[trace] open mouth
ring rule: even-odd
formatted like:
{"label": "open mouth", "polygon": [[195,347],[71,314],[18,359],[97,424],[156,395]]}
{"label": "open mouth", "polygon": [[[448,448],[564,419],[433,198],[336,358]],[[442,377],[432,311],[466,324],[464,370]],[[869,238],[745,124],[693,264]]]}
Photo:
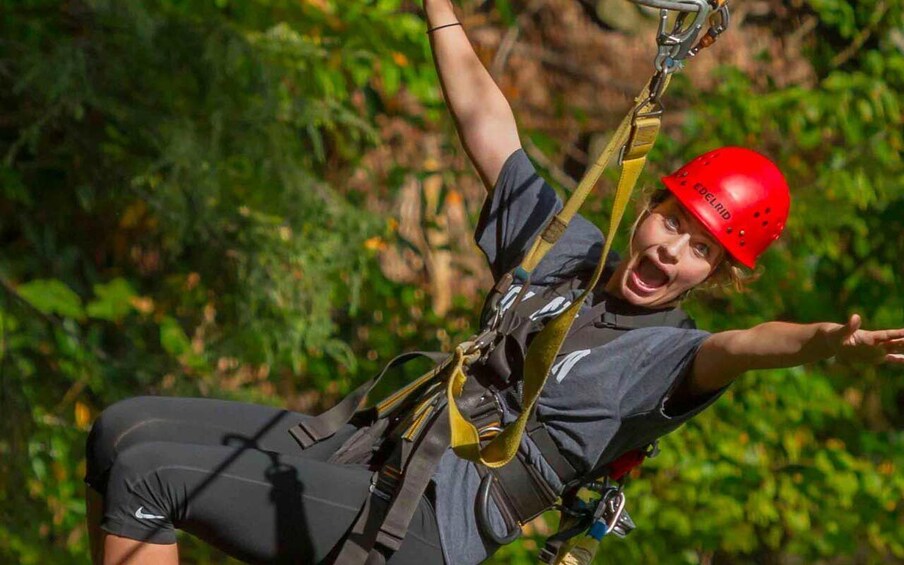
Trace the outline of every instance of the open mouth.
{"label": "open mouth", "polygon": [[656,265],[652,260],[645,256],[643,256],[632,271],[629,278],[635,291],[639,291],[639,294],[649,294],[662,288],[669,282],[669,277],[667,273]]}

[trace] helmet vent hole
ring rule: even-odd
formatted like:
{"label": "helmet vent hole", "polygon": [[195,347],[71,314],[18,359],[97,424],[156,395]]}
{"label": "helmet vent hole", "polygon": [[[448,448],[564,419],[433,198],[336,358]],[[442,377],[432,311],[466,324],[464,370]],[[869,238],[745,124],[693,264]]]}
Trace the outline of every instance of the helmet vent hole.
{"label": "helmet vent hole", "polygon": [[738,244],[742,247],[744,247],[745,246],[745,242],[743,241],[742,241]]}
{"label": "helmet vent hole", "polygon": [[728,227],[726,230],[726,231],[727,234],[731,234],[733,232],[733,228],[732,227]]}
{"label": "helmet vent hole", "polygon": [[760,214],[760,212],[758,211],[754,213],[754,218],[759,218]]}

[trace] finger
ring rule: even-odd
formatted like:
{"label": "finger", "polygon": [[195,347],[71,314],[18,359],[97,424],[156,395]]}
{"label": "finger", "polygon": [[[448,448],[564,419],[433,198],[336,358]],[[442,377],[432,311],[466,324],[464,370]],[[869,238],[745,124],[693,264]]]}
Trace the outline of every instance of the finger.
{"label": "finger", "polygon": [[877,339],[884,342],[889,341],[896,341],[904,339],[904,328],[900,329],[884,330],[878,332]]}
{"label": "finger", "polygon": [[850,317],[843,330],[845,337],[849,337],[855,333],[860,327],[862,322],[861,316],[855,313]]}
{"label": "finger", "polygon": [[904,354],[889,354],[884,357],[884,362],[892,364],[899,364],[904,365]]}
{"label": "finger", "polygon": [[859,329],[860,323],[860,316],[857,314],[853,314],[848,318],[846,322],[842,324],[836,329],[831,331],[831,335],[840,342],[847,342],[855,332]]}

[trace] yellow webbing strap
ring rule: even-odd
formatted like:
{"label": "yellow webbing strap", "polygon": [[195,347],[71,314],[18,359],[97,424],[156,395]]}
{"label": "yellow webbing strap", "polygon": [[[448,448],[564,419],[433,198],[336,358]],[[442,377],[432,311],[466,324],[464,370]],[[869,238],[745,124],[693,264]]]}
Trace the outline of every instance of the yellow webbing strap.
{"label": "yellow webbing strap", "polygon": [[[635,107],[621,123],[604,151],[556,217],[560,223],[566,226],[587,196],[618,148],[630,142],[624,153],[621,172],[614,200],[609,228],[601,258],[584,292],[565,310],[546,324],[529,346],[524,363],[522,410],[519,417],[481,449],[478,431],[458,410],[455,400],[460,394],[466,378],[463,368],[463,357],[458,350],[447,386],[451,432],[451,445],[458,456],[494,468],[502,467],[514,457],[530,414],[546,381],[550,369],[581,305],[600,279],[615,235],[645,162],[647,153],[655,140],[659,127],[659,117],[652,112],[653,108],[643,107]],[[541,236],[537,238],[521,266],[530,273],[554,243]],[[649,82],[637,99],[637,105],[648,98]],[[560,225],[555,230],[560,234],[565,228]]]}
{"label": "yellow webbing strap", "polygon": [[480,450],[480,434],[476,427],[462,415],[455,400],[461,395],[467,377],[464,371],[464,362],[465,358],[461,344],[456,350],[451,365],[451,374],[447,382],[447,399],[451,430],[450,434],[451,438],[450,445],[459,457],[471,461],[483,461]]}
{"label": "yellow webbing strap", "polygon": [[[637,105],[648,98],[650,85],[649,80],[636,99],[631,111],[624,117],[595,163],[588,170],[562,209],[549,223],[540,237],[536,238],[521,264],[525,271],[532,272],[558,239],[573,217],[578,211],[618,150],[631,139],[631,146],[625,151],[624,160],[630,160],[645,156],[654,143],[658,133],[660,120],[658,116],[644,117],[652,108],[644,107],[635,112]],[[667,75],[661,92],[665,93],[670,79]]]}
{"label": "yellow webbing strap", "polygon": [[398,406],[412,393],[431,380],[437,377],[437,375],[447,367],[449,360],[447,359],[434,367],[424,374],[401,389],[393,393],[376,405],[375,409],[378,417],[384,415]]}

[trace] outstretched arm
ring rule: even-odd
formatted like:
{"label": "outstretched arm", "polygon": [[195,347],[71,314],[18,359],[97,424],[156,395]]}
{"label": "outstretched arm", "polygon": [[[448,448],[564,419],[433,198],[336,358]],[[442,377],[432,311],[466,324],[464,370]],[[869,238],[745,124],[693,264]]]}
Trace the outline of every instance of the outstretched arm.
{"label": "outstretched arm", "polygon": [[747,370],[792,367],[836,356],[841,361],[904,363],[904,329],[872,331],[860,330],[861,318],[855,314],[844,324],[831,323],[799,324],[780,322],[768,322],[746,330],[734,330],[713,334],[702,344],[695,357],[687,388],[688,393],[695,395],[714,391],[728,384]]}
{"label": "outstretched arm", "polygon": [[[461,26],[450,26],[431,32],[430,39],[435,63],[446,102],[455,121],[458,133],[465,149],[487,188],[491,190],[505,161],[520,145],[516,123],[509,103],[477,56]],[[451,0],[424,0],[428,30],[459,21],[454,13]]]}

